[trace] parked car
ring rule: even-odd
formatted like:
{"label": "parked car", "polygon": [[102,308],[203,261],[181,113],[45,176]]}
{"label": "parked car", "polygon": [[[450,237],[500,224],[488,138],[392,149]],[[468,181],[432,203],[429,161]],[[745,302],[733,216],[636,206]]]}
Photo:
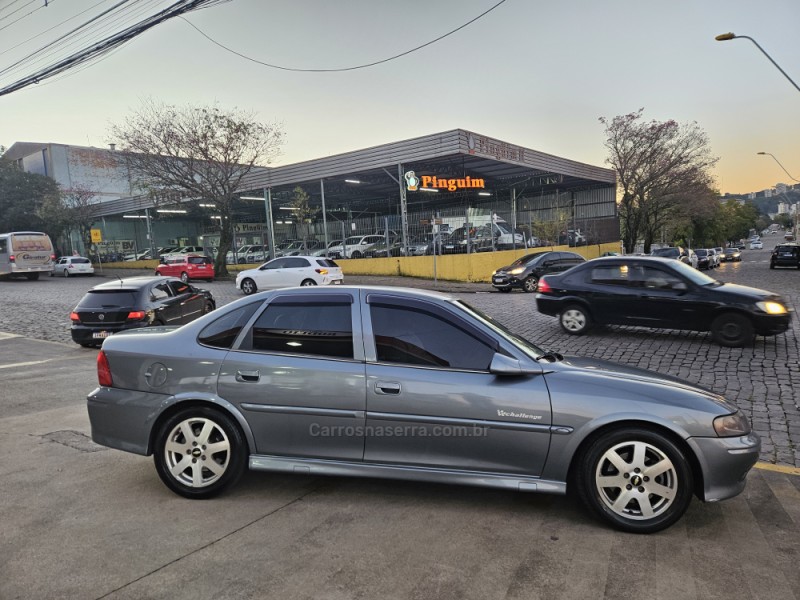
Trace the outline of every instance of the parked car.
{"label": "parked car", "polygon": [[72,340],[84,347],[101,345],[106,338],[118,332],[156,325],[182,325],[214,310],[216,305],[211,292],[197,288],[178,279],[170,277],[149,277],[128,278],[106,282],[94,287],[87,292],[70,315]]}
{"label": "parked car", "polygon": [[759,240],[755,240],[757,241],[751,241],[750,244],[750,248],[751,250],[756,249],[763,249],[763,243]]}
{"label": "parked car", "polygon": [[341,268],[332,259],[308,256],[278,257],[256,268],[238,272],[236,279],[236,286],[246,295],[252,294],[259,290],[297,286],[336,285],[343,283],[343,276]]}
{"label": "parked car", "polygon": [[183,254],[192,253],[199,254],[203,254],[206,252],[202,246],[184,246],[172,252],[174,253],[179,253]]}
{"label": "parked car", "polygon": [[795,239],[794,233],[790,231],[787,231],[784,235],[784,240],[787,241],[794,241]]}
{"label": "parked car", "polygon": [[597,258],[560,275],[547,275],[540,280],[536,300],[538,310],[544,314],[557,317],[565,332],[576,335],[584,334],[593,324],[636,325],[657,328],[710,331],[714,340],[724,346],[741,347],[751,343],[755,334],[767,336],[785,332],[791,323],[792,311],[779,294],[750,287],[722,283],[678,261],[645,256],[631,257]]}
{"label": "parked car", "polygon": [[180,329],[108,338],[97,358],[98,387],[88,394],[87,403],[93,441],[109,447],[154,457],[156,473],[172,492],[191,499],[212,498],[235,484],[246,469],[311,475],[362,476],[565,494],[573,484],[588,509],[606,523],[628,532],[649,533],[665,529],[680,519],[695,495],[709,503],[735,496],[744,490],[747,474],[759,457],[760,441],[743,414],[721,396],[672,377],[596,359],[569,357],[543,350],[463,302],[460,298],[420,290],[349,287],[277,290],[238,300]]}
{"label": "parked car", "polygon": [[313,239],[309,239],[304,242],[301,240],[297,241],[278,253],[278,256],[288,256],[311,255],[318,251],[323,249],[324,243]]}
{"label": "parked car", "polygon": [[700,270],[707,270],[712,269],[715,263],[712,252],[706,249],[697,249],[696,254],[698,258],[698,263],[697,268]]}
{"label": "parked car", "polygon": [[365,258],[376,258],[397,257],[402,255],[402,240],[390,240],[388,247],[384,238],[382,241],[376,244],[371,248],[365,252]]}
{"label": "parked car", "polygon": [[712,268],[716,268],[720,266],[721,262],[721,255],[717,253],[716,249],[710,248],[708,251],[710,259],[712,263]]}
{"label": "parked car", "polygon": [[366,235],[362,236],[351,236],[344,241],[344,246],[342,250],[342,256],[345,258],[359,259],[365,256],[366,251],[376,244],[380,243],[384,239],[384,235]]}
{"label": "parked car", "polygon": [[155,276],[170,276],[180,278],[184,283],[194,279],[203,279],[211,282],[214,278],[214,269],[213,262],[208,256],[193,254],[173,254],[162,257],[162,262],[155,269]]}
{"label": "parked car", "polygon": [[739,248],[726,248],[724,251],[725,260],[728,262],[741,262],[742,258],[741,251]]}
{"label": "parked car", "polygon": [[770,268],[773,269],[778,266],[784,266],[800,268],[800,246],[796,243],[781,243],[775,247],[771,255],[770,262]]}
{"label": "parked car", "polygon": [[695,268],[698,268],[699,261],[696,252],[691,249],[686,249],[679,246],[677,247],[667,247],[656,249],[651,252],[652,256],[675,259],[690,265]]}
{"label": "parked car", "polygon": [[720,247],[713,248],[718,258],[718,264],[722,264],[721,263],[726,261],[726,257],[724,253],[724,248]]}
{"label": "parked car", "polygon": [[329,242],[327,248],[321,248],[310,254],[315,257],[341,258],[341,250],[342,240],[336,240]]}
{"label": "parked car", "polygon": [[521,257],[509,265],[492,272],[492,286],[502,292],[508,292],[515,288],[521,289],[528,293],[536,291],[538,281],[545,274],[565,271],[576,265],[586,262],[584,257],[572,252],[545,251],[532,253]]}
{"label": "parked car", "polygon": [[244,256],[244,264],[259,264],[267,260],[268,254],[268,246],[260,245],[251,245]]}
{"label": "parked car", "polygon": [[87,258],[78,256],[66,256],[58,259],[54,264],[54,269],[50,272],[50,276],[61,276],[66,277],[80,275],[94,276],[94,269],[91,260]]}

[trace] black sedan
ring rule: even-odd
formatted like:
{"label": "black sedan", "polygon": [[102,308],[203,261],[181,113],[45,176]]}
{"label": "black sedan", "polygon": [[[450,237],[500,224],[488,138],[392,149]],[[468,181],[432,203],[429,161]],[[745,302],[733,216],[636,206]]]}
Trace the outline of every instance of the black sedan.
{"label": "black sedan", "polygon": [[725,247],[723,257],[725,262],[734,262],[738,261],[741,262],[742,258],[741,250],[738,248],[731,247],[726,249]]}
{"label": "black sedan", "polygon": [[713,339],[723,346],[741,347],[751,342],[754,335],[775,335],[786,331],[791,321],[791,310],[780,295],[754,288],[720,282],[678,261],[660,258],[633,256],[595,259],[577,267],[562,275],[548,275],[540,280],[536,296],[537,308],[541,313],[558,317],[562,328],[569,334],[583,334],[594,324],[631,325],[659,328],[711,331]]}
{"label": "black sedan", "polygon": [[521,257],[509,265],[496,270],[492,275],[492,286],[502,292],[508,292],[515,288],[519,288],[526,292],[532,292],[536,291],[538,281],[544,274],[562,272],[586,261],[581,255],[571,252],[542,251],[529,254]]}
{"label": "black sedan", "polygon": [[72,323],[71,332],[72,340],[84,347],[99,346],[109,336],[120,331],[156,325],[183,325],[215,309],[215,300],[210,292],[193,286],[173,277],[136,277],[116,280],[97,285],[87,292],[70,315]]}

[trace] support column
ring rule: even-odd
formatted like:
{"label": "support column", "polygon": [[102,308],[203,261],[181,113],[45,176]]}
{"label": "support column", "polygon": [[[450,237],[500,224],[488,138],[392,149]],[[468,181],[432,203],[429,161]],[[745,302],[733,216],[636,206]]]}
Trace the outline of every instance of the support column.
{"label": "support column", "polygon": [[321,205],[323,216],[324,242],[324,247],[326,251],[326,257],[329,240],[328,235],[326,206],[325,199],[324,180],[320,178]]}
{"label": "support column", "polygon": [[405,254],[408,252],[408,224],[407,203],[407,199],[404,174],[404,169],[402,164],[398,164],[398,180],[400,191],[401,222],[402,234],[402,243]]}
{"label": "support column", "polygon": [[265,211],[269,233],[269,258],[275,258],[275,248],[274,227],[272,215],[271,188],[264,188]]}

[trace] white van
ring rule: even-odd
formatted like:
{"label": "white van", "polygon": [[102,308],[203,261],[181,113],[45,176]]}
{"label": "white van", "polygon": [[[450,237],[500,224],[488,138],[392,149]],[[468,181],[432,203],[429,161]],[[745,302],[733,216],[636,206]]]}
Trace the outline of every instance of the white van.
{"label": "white van", "polygon": [[38,232],[13,232],[0,234],[0,277],[9,277],[22,274],[30,280],[38,280],[40,273],[51,273],[54,268],[55,255],[52,242],[46,233]]}

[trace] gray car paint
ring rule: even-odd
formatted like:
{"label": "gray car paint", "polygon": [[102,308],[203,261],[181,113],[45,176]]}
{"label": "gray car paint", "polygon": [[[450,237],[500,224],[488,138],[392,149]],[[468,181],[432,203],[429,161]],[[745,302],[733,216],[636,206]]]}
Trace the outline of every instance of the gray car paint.
{"label": "gray car paint", "polygon": [[[734,438],[718,438],[712,427],[714,417],[733,413],[736,408],[711,392],[659,374],[588,359],[571,358],[558,362],[538,361],[485,324],[474,320],[476,326],[498,339],[499,348],[517,360],[527,375],[513,377],[445,369],[386,366],[376,363],[368,310],[360,287],[337,288],[337,293],[353,294],[355,360],[351,361],[321,359],[278,354],[246,356],[237,351],[243,333],[230,351],[202,346],[195,341],[202,328],[229,311],[252,301],[267,302],[288,290],[265,292],[237,301],[176,330],[132,332],[110,337],[102,345],[114,376],[114,388],[98,387],[87,397],[94,441],[108,446],[147,455],[152,452],[152,434],[161,414],[185,401],[205,401],[230,412],[242,427],[249,446],[251,468],[403,478],[564,493],[572,458],[582,442],[597,429],[620,421],[659,427],[682,440],[697,456],[704,483],[700,495],[710,501],[737,494],[744,486],[742,478],[758,456],[760,442],[755,434]],[[319,444],[319,439],[292,439],[291,432],[302,431],[311,418],[314,422],[416,424],[429,428],[438,424],[464,424],[488,427],[486,438],[441,438],[422,448],[418,438],[365,440],[365,453],[359,456],[357,436]],[[392,288],[367,288],[429,302],[450,311],[459,311],[454,298],[433,292]],[[240,392],[231,382],[237,370],[249,370],[255,361],[269,379],[256,388],[245,386]],[[375,381],[398,381],[407,392],[405,402],[393,401],[372,392]],[[526,418],[498,417],[497,410],[543,417],[533,422]],[[309,295],[328,292],[317,287],[290,290]],[[275,373],[282,364],[291,374],[284,379]],[[342,389],[360,388],[348,396]],[[257,311],[243,331],[257,318]]]}

